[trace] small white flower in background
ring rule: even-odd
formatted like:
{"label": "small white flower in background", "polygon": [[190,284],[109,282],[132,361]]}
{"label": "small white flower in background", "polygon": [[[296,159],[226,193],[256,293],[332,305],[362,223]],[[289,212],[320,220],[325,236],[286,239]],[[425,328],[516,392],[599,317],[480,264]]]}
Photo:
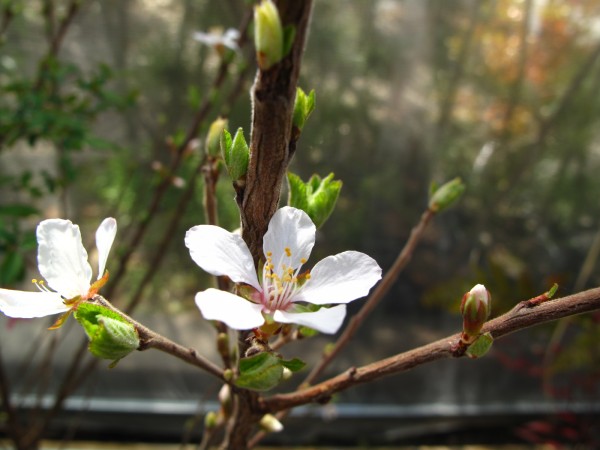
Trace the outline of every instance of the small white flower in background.
{"label": "small white flower in background", "polygon": [[[265,315],[270,316],[275,322],[300,324],[328,334],[336,333],[343,321],[346,313],[345,304],[367,295],[370,289],[381,277],[381,269],[374,259],[363,253],[350,251],[327,257],[316,264],[310,273],[300,273],[301,266],[308,260],[315,241],[316,227],[304,211],[291,207],[285,207],[278,210],[272,218],[263,240],[265,262],[259,282],[251,253],[241,237],[217,226],[201,225],[192,228],[186,233],[185,244],[190,250],[191,257],[202,269],[215,276],[227,275],[234,282],[248,285],[253,288],[248,300],[228,292],[211,288],[196,295],[196,303],[205,319],[221,321],[233,329],[244,330],[255,328],[265,324]],[[307,312],[298,302],[320,305],[339,304],[336,306]]]}
{"label": "small white flower in background", "polygon": [[[32,318],[68,312],[80,301],[92,298],[107,281],[108,275],[105,271],[106,262],[117,231],[117,224],[115,218],[106,218],[100,225],[96,233],[96,243],[98,251],[98,279],[92,284],[92,269],[88,261],[88,255],[82,243],[79,227],[68,220],[52,219],[42,221],[37,227],[38,255],[38,268],[47,285],[41,280],[32,280],[40,292],[0,289],[0,310],[7,316],[17,318]],[[62,322],[62,318],[54,325],[58,327]]]}
{"label": "small white flower in background", "polygon": [[240,33],[237,29],[229,28],[224,33],[214,32],[195,32],[193,36],[196,41],[214,47],[218,50],[223,47],[225,47],[235,51],[239,50],[238,41],[240,37]]}

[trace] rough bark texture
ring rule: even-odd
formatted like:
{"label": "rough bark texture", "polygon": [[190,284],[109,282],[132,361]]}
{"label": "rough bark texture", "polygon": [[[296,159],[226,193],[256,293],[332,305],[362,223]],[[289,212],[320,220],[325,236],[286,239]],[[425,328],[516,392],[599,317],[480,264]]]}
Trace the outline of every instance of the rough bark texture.
{"label": "rough bark texture", "polygon": [[262,241],[270,219],[278,207],[283,180],[292,155],[290,147],[293,108],[302,55],[311,11],[312,0],[294,1],[282,1],[276,1],[284,27],[292,25],[296,31],[294,43],[290,52],[282,61],[266,71],[258,71],[252,91],[253,110],[250,149],[251,155],[240,207],[244,239],[248,245],[256,262],[262,257]]}
{"label": "rough bark texture", "polygon": [[[283,60],[266,71],[258,71],[252,90],[252,129],[250,141],[250,159],[245,185],[236,187],[238,204],[240,208],[242,227],[242,235],[250,250],[256,263],[262,258],[262,242],[272,216],[278,207],[282,184],[293,153],[292,136],[292,119],[296,90],[300,67],[312,6],[312,0],[275,1],[278,8],[283,26],[294,26],[295,36],[291,50]],[[254,392],[242,391],[236,394],[234,413],[226,425],[225,439],[222,448],[227,449],[247,449],[250,436],[261,417],[257,403],[258,396]]]}

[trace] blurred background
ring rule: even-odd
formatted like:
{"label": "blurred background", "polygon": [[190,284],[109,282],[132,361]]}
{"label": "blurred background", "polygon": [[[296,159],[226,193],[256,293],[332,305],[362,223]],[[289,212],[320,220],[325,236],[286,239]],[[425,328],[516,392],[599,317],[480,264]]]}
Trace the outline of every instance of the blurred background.
{"label": "blurred background", "polygon": [[[310,263],[348,248],[369,253],[386,270],[396,257],[427,204],[429,185],[461,176],[468,188],[460,204],[435,218],[407,269],[328,373],[373,361],[460,331],[459,300],[477,282],[491,290],[495,316],[559,283],[559,296],[600,285],[597,260],[600,249],[600,5],[594,0],[316,0],[300,81],[303,90],[316,90],[317,106],[304,129],[290,170],[304,178],[332,173],[344,183],[336,211],[320,231]],[[204,222],[203,144],[209,124],[220,115],[228,117],[231,132],[240,127],[250,136],[250,90],[255,71],[251,38],[236,51],[195,41],[194,31],[221,33],[232,26],[252,37],[247,24],[252,6],[241,0],[82,0],[2,0],[0,8],[0,287],[29,290],[37,273],[35,227],[43,218],[62,217],[79,224],[92,259],[95,229],[104,217],[115,216],[120,227],[108,266],[112,280],[103,292],[117,307],[134,309],[133,316],[157,331],[218,361],[211,326],[203,321],[193,302],[194,294],[212,282],[192,261],[182,241],[187,228]],[[503,443],[514,442],[599,445],[600,315],[592,314],[543,326],[501,339],[484,359],[440,362],[340,394],[328,406],[298,409],[284,433],[269,438],[275,444]],[[19,408],[32,420],[43,417],[45,435],[60,439],[90,438],[153,441],[197,442],[205,412],[215,408],[219,384],[185,364],[156,352],[133,353],[112,369],[89,361],[80,327],[72,320],[60,331],[46,332],[53,319],[11,320],[0,317],[3,406]],[[219,223],[230,230],[240,226],[232,186],[225,173],[217,184]],[[319,336],[285,347],[284,355],[315,363],[331,337]],[[350,306],[350,314],[361,306],[359,300]],[[293,389],[294,379],[280,388]]]}

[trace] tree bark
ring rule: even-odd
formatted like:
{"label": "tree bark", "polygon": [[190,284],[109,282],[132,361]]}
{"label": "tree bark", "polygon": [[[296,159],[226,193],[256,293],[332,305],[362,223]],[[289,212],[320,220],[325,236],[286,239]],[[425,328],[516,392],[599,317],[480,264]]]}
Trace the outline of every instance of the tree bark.
{"label": "tree bark", "polygon": [[293,26],[295,30],[295,38],[290,52],[277,64],[265,71],[258,71],[252,91],[252,129],[250,143],[251,152],[245,187],[239,198],[243,236],[256,262],[262,258],[262,239],[267,230],[269,221],[278,207],[283,180],[292,156],[290,145],[292,126],[292,118],[296,89],[312,5],[312,0],[277,2],[283,26]]}

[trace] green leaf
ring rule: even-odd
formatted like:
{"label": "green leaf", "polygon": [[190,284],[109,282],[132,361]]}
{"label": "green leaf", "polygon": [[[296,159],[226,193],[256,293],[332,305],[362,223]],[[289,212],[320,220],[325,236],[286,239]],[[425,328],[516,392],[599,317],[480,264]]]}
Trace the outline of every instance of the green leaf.
{"label": "green leaf", "polygon": [[467,348],[466,353],[468,357],[475,359],[484,356],[490,349],[493,343],[493,338],[489,332],[488,332],[481,335]]}
{"label": "green leaf", "polygon": [[295,358],[291,360],[286,360],[280,359],[280,364],[284,367],[288,369],[293,372],[297,372],[304,368],[306,364],[305,362],[297,358]]}
{"label": "green leaf", "polygon": [[268,352],[263,352],[251,357],[240,359],[239,368],[240,375],[235,381],[236,386],[243,388],[260,391],[266,391],[276,386],[281,381],[283,374],[283,367],[280,362],[279,358]]}
{"label": "green leaf", "polygon": [[554,296],[557,291],[559,286],[558,285],[557,283],[554,283],[550,290],[546,293],[547,297],[550,299]]}
{"label": "green leaf", "polygon": [[118,361],[134,350],[138,348],[140,343],[138,333],[133,325],[117,313],[107,308],[97,304],[84,302],[78,305],[74,313],[75,319],[81,324],[90,340],[88,348],[93,355],[99,358],[114,360],[110,367],[114,367]]}
{"label": "green leaf", "polygon": [[289,189],[288,205],[302,210],[306,212],[308,209],[308,194],[307,187],[300,177],[290,172],[287,173]]}

